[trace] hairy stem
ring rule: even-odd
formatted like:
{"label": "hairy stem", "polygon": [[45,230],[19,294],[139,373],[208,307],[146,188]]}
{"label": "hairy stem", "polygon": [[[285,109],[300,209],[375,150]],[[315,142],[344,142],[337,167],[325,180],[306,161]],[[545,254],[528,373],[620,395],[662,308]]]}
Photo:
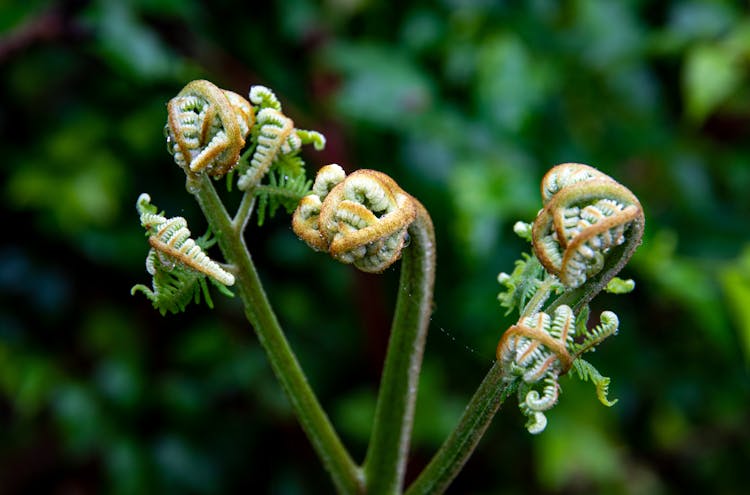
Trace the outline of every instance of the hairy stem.
{"label": "hairy stem", "polygon": [[501,365],[495,362],[479,386],[466,408],[456,428],[446,440],[424,470],[406,491],[406,495],[430,495],[443,493],[458,474],[473,452],[501,405],[515,390],[517,385],[515,381],[509,382],[504,380]]}
{"label": "hairy stem", "polygon": [[245,228],[249,219],[252,214],[256,200],[256,198],[252,192],[244,192],[242,199],[234,218],[232,221],[233,230],[241,235]]}
{"label": "hairy stem", "polygon": [[239,226],[233,224],[209,178],[203,175],[198,181],[199,185],[194,194],[218,241],[221,250],[227,262],[235,267],[236,285],[247,316],[266,352],[274,372],[281,383],[291,403],[304,430],[324,465],[331,475],[338,492],[350,494],[363,492],[361,471],[354,463],[335,431],[317,399],[283,333],[263,289],[253,262],[245,245]]}
{"label": "hairy stem", "polygon": [[528,302],[521,313],[519,319],[525,317],[530,316],[535,313],[540,311],[542,307],[547,300],[556,281],[555,277],[548,276]]}
{"label": "hairy stem", "polygon": [[407,460],[415,406],[418,382],[426,336],[432,308],[436,253],[433,224],[425,208],[417,202],[417,217],[408,230],[412,243],[403,252],[399,293],[376,407],[375,418],[364,469],[368,495],[401,493]]}

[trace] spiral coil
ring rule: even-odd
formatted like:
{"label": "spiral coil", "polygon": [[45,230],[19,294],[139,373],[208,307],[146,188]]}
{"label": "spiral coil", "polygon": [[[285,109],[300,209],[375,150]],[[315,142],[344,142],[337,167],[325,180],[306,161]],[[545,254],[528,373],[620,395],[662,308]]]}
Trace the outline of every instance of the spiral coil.
{"label": "spiral coil", "polygon": [[601,324],[591,331],[584,330],[584,335],[577,335],[575,314],[568,305],[559,305],[552,316],[542,311],[522,318],[507,330],[498,344],[496,356],[502,367],[507,380],[520,376],[523,384],[519,389],[519,403],[522,413],[530,418],[527,427],[530,433],[538,433],[545,429],[547,422],[544,412],[552,408],[556,403],[560,393],[559,378],[573,368],[580,355],[592,349],[606,338],[617,332],[619,321],[614,313],[606,311],[601,314]]}
{"label": "spiral coil", "polygon": [[303,198],[294,214],[292,225],[296,234],[315,250],[328,252],[339,261],[353,265],[365,272],[380,273],[397,260],[408,239],[407,229],[416,217],[415,200],[401,189],[388,175],[372,170],[359,170],[347,176],[338,165],[328,165],[319,171],[311,193]]}
{"label": "spiral coil", "polygon": [[164,267],[174,267],[177,262],[214,279],[222,284],[229,286],[233,285],[235,281],[234,276],[208,257],[201,248],[192,238],[185,219],[181,217],[167,218],[150,210],[150,198],[148,194],[142,194],[138,199],[137,205],[141,216],[141,224],[149,233],[149,243],[152,249],[147,258],[147,270],[153,276],[156,272],[155,255],[159,258],[160,265]]}
{"label": "spiral coil", "polygon": [[249,169],[238,179],[238,186],[241,190],[245,190],[254,185],[266,174],[279,153],[288,153],[299,150],[302,142],[294,132],[294,125],[293,121],[277,110],[272,108],[265,108],[258,112],[257,118],[258,134],[257,144],[251,160]]}
{"label": "spiral coil", "polygon": [[206,80],[197,80],[189,83],[168,103],[168,119],[165,127],[168,149],[173,155],[176,163],[188,173],[195,174],[204,172],[214,176],[222,176],[231,170],[237,163],[246,138],[255,121],[254,110],[248,101],[238,94],[223,90]]}
{"label": "spiral coil", "polygon": [[630,226],[637,225],[633,235],[641,235],[644,221],[642,208],[636,197],[627,189],[605,174],[587,165],[572,163],[555,166],[542,179],[541,190],[544,206],[537,216],[532,228],[532,241],[535,254],[547,271],[558,277],[563,285],[569,288],[579,287],[602,269],[607,255],[611,249],[625,243]]}

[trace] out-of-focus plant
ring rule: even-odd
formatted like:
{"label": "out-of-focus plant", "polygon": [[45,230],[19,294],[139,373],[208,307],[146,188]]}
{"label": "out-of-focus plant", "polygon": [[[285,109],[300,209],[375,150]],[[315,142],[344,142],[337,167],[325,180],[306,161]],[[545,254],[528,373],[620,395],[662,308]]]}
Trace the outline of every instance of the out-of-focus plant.
{"label": "out-of-focus plant", "polygon": [[[145,266],[153,278],[152,289],[138,284],[132,290],[144,293],[162,313],[184,311],[190,300],[211,302],[206,277],[228,295],[227,286],[236,287],[244,309],[303,428],[340,493],[403,493],[422,359],[432,308],[436,255],[434,227],[426,208],[385,173],[363,169],[347,175],[336,163],[320,169],[313,184],[306,180],[299,152],[302,144],[311,143],[321,150],[326,142],[320,133],[297,129],[271,90],[262,86],[252,86],[247,100],[204,80],[192,81],[168,103],[167,147],[186,174],[186,189],[196,198],[227,263],[220,264],[207,257],[208,235],[194,241],[182,217],[166,218],[143,193],[136,204],[151,247]],[[569,163],[551,169],[541,182],[543,206],[533,224],[516,223],[515,232],[531,241],[534,250],[518,263],[513,273],[499,276],[506,290],[499,298],[508,311],[519,309],[519,320],[504,335],[497,349],[497,359],[468,405],[456,428],[406,493],[443,493],[464,465],[504,399],[517,389],[522,413],[528,417],[527,429],[532,433],[541,433],[548,423],[544,413],[558,402],[560,376],[572,371],[583,380],[591,380],[603,405],[615,404],[606,397],[610,381],[580,357],[617,332],[620,323],[614,312],[603,312],[600,325],[587,329],[590,299],[606,287],[619,294],[633,289],[633,283],[615,278],[640,243],[645,222],[641,205],[630,191],[599,170],[585,165]],[[293,213],[292,230],[313,249],[366,272],[380,273],[403,257],[396,307],[366,455],[361,466],[355,463],[330,422],[289,345],[267,297],[244,239],[244,232],[257,203],[259,223],[282,207]],[[230,216],[212,181],[226,177],[231,190],[235,179],[242,196],[236,213]]]}

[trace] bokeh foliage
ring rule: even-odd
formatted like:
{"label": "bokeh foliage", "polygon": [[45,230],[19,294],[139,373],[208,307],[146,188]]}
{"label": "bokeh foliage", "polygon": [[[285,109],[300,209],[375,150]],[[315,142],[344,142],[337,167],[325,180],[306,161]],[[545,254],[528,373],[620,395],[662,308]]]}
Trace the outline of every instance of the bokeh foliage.
{"label": "bokeh foliage", "polygon": [[[546,169],[565,160],[589,163],[618,179],[638,195],[647,213],[646,240],[624,275],[638,282],[633,295],[598,297],[593,310],[614,309],[621,317],[621,333],[591,359],[613,378],[614,409],[601,409],[589,388],[569,382],[543,436],[530,438],[515,407],[504,408],[454,487],[455,493],[740,493],[750,459],[750,194],[750,10],[740,1],[569,0],[400,2],[295,0],[265,4],[164,0],[0,1],[0,124],[3,158],[0,170],[4,232],[0,254],[0,491],[62,493],[327,493],[331,487],[294,419],[236,300],[217,300],[217,308],[190,307],[186,314],[161,318],[145,298],[129,296],[129,287],[148,278],[142,265],[147,249],[132,205],[144,190],[169,214],[186,216],[198,234],[204,226],[184,187],[184,175],[167,154],[162,133],[166,101],[191,79],[203,77],[243,94],[254,83],[272,87],[300,127],[321,129],[330,140],[326,151],[304,155],[313,168],[334,161],[348,169],[375,168],[386,171],[430,209],[437,227],[439,256],[436,303],[418,401],[412,474],[430,458],[490,364],[500,333],[511,323],[496,300],[498,271],[510,271],[525,245],[511,233],[515,219],[531,220],[541,204],[537,183]],[[294,348],[347,444],[361,457],[368,436],[398,270],[377,277],[363,275],[304,248],[281,216],[248,233],[248,241]]]}

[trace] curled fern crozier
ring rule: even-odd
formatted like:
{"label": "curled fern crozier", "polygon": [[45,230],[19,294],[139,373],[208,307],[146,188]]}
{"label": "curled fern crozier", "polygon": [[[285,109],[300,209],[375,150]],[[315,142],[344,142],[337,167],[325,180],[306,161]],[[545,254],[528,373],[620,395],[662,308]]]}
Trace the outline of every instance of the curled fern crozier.
{"label": "curled fern crozier", "polygon": [[529,418],[527,429],[534,434],[542,432],[548,423],[544,413],[556,404],[560,390],[559,377],[573,369],[582,379],[591,379],[596,387],[599,398],[606,406],[614,403],[607,400],[606,393],[609,379],[600,375],[592,365],[580,359],[582,354],[593,349],[606,338],[616,333],[619,323],[615,314],[606,310],[601,315],[601,324],[589,332],[585,327],[586,313],[582,320],[584,324],[578,325],[572,309],[566,305],[560,305],[550,314],[539,312],[522,318],[506,331],[498,345],[496,355],[501,365],[506,380],[520,378],[521,382],[518,391],[520,410]]}
{"label": "curled fern crozier", "polygon": [[255,107],[257,114],[257,119],[252,134],[253,145],[252,154],[249,165],[244,167],[238,180],[238,186],[240,190],[247,191],[256,188],[276,163],[287,161],[294,161],[303,144],[313,144],[316,149],[321,150],[325,145],[325,139],[323,135],[317,132],[295,128],[294,122],[282,112],[281,104],[273,91],[264,86],[255,85],[251,88],[249,94],[250,101]]}
{"label": "curled fern crozier", "polygon": [[302,199],[293,217],[293,230],[315,250],[327,251],[340,262],[353,264],[362,271],[380,273],[397,260],[408,238],[407,229],[417,216],[417,204],[415,199],[406,193],[388,175],[372,170],[359,170],[347,176],[338,165],[330,165],[320,170],[313,186],[313,192]]}
{"label": "curled fern crozier", "polygon": [[240,95],[219,88],[209,81],[197,80],[189,83],[168,103],[168,120],[165,129],[168,141],[168,149],[173,155],[176,163],[190,174],[207,173],[213,176],[222,176],[231,170],[237,163],[246,138],[255,121],[254,110],[248,101]]}
{"label": "curled fern crozier", "polygon": [[544,206],[537,216],[532,229],[533,252],[548,272],[558,277],[563,285],[570,289],[580,287],[604,268],[606,259],[612,249],[623,244],[630,238],[627,249],[621,255],[615,269],[608,270],[607,277],[611,278],[625,264],[640,241],[644,224],[643,210],[638,200],[632,192],[605,174],[587,165],[572,163],[566,163],[553,168],[543,178],[541,188]]}
{"label": "curled fern crozier", "polygon": [[142,194],[138,199],[137,204],[142,226],[147,229],[149,243],[153,249],[162,260],[170,260],[162,263],[166,265],[179,263],[214,279],[223,285],[230,286],[234,284],[235,280],[234,275],[226,271],[217,263],[208,257],[198,244],[192,238],[185,219],[181,217],[167,218],[157,213],[150,203],[150,198],[148,194]]}

